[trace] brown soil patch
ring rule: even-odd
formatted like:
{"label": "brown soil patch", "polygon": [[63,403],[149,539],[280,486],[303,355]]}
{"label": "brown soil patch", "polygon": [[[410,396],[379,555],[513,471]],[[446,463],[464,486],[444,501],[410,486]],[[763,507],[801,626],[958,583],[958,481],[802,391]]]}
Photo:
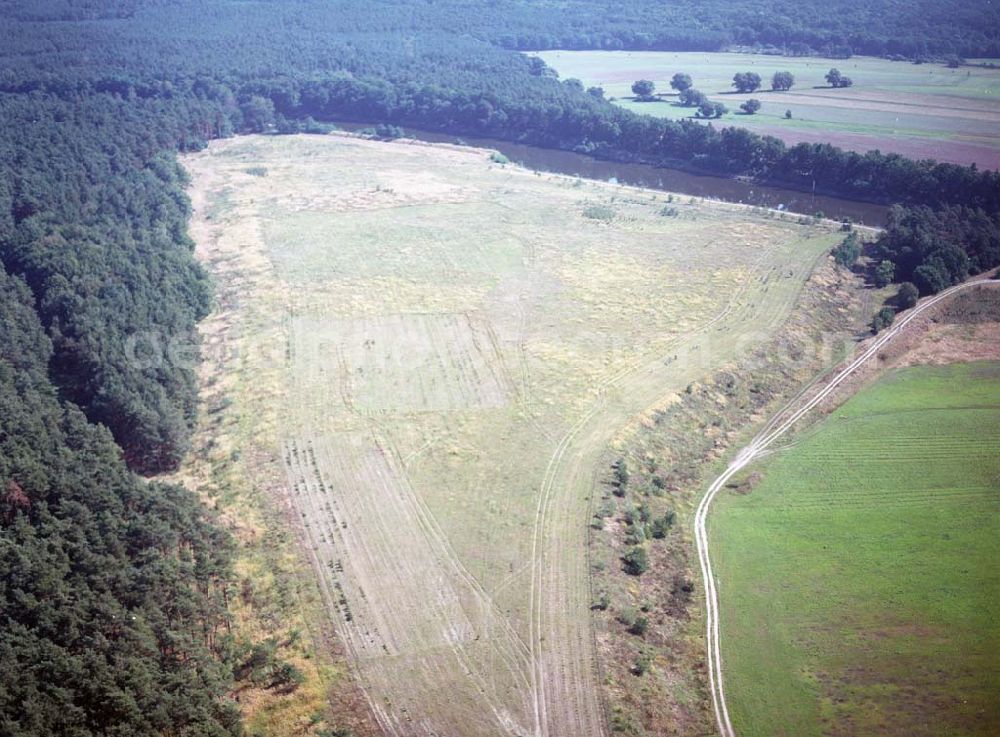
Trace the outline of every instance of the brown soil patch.
{"label": "brown soil patch", "polygon": [[[839,388],[819,405],[820,414],[826,414],[887,370],[921,364],[941,365],[949,363],[1000,359],[1000,321],[968,324],[969,319],[981,319],[985,312],[969,313],[969,306],[977,303],[992,304],[997,300],[998,284],[984,284],[984,286],[964,293],[937,305],[909,323],[904,331],[887,344],[880,352],[841,384]],[[858,345],[856,354],[863,352],[872,338]]]}
{"label": "brown soil patch", "polygon": [[903,136],[888,137],[858,133],[806,130],[797,130],[779,126],[760,126],[754,128],[754,132],[779,138],[787,144],[814,143],[818,140],[861,153],[877,149],[885,153],[895,153],[919,160],[930,158],[939,161],[964,165],[975,164],[982,169],[1000,169],[1000,149],[988,145],[963,141],[959,139],[946,140]]}

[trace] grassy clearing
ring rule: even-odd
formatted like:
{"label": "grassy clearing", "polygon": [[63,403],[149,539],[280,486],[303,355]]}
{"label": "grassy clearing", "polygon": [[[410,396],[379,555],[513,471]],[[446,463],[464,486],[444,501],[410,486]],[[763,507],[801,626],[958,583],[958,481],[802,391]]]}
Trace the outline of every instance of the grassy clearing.
{"label": "grassy clearing", "polygon": [[[640,112],[668,118],[692,117],[695,109],[678,106],[671,96],[660,102],[642,103],[631,100],[631,83],[642,77],[656,82],[657,92],[673,93],[668,81],[676,71],[691,74],[695,87],[731,109],[721,122],[784,138],[787,142],[822,141],[861,151],[873,149],[898,152],[916,158],[932,158],[988,168],[1000,167],[1000,70],[976,67],[949,68],[940,64],[916,64],[865,57],[838,60],[723,53],[549,51],[538,54],[564,78],[577,77],[586,85],[599,85],[622,106]],[[733,94],[732,76],[739,71],[755,71],[762,77],[766,90],[750,94]],[[795,86],[788,92],[770,92],[770,79],[775,71],[791,71],[795,77]],[[834,66],[855,81],[850,89],[829,89],[823,75]],[[740,103],[751,97],[761,100],[762,109],[754,116],[738,114]],[[792,110],[792,119],[785,119],[785,110]]]}
{"label": "grassy clearing", "polygon": [[596,735],[601,723],[586,555],[587,522],[597,474],[616,435],[630,421],[715,369],[762,344],[782,327],[817,259],[839,239],[831,223],[529,171],[492,162],[488,151],[402,142],[383,143],[342,136],[300,136],[219,141],[186,161],[216,237],[208,266],[234,285],[227,298],[238,322],[217,339],[232,351],[228,376],[241,448],[252,447],[298,522],[330,616],[387,733],[509,734],[533,731],[538,699],[552,734]]}
{"label": "grassy clearing", "polygon": [[865,389],[761,469],[764,477],[750,490],[720,498],[712,523],[713,556],[721,583],[723,642],[730,709],[740,735],[990,735],[1000,729],[996,697],[1000,684],[996,656],[1000,643],[1000,575],[1000,495],[1000,363],[973,363],[897,370]]}

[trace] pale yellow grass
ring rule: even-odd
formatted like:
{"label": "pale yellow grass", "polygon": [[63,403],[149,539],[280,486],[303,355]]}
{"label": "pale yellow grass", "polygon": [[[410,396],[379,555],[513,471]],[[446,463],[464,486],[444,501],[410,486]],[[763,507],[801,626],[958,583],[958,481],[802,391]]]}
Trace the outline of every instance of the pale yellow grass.
{"label": "pale yellow grass", "polygon": [[618,432],[701,377],[779,331],[812,265],[837,239],[830,224],[685,199],[675,217],[663,217],[664,194],[496,166],[482,150],[401,142],[382,143],[341,136],[223,140],[185,161],[204,200],[196,215],[199,255],[227,288],[221,310],[233,323],[210,331],[228,347],[215,388],[234,401],[222,416],[235,425],[225,446],[255,460],[227,465],[235,476],[228,504],[258,528],[274,524],[244,501],[260,493],[287,503],[319,581],[319,593],[381,727],[389,735],[461,734],[473,724],[477,735],[600,735],[605,730],[588,609],[590,599],[584,542],[590,499]]}

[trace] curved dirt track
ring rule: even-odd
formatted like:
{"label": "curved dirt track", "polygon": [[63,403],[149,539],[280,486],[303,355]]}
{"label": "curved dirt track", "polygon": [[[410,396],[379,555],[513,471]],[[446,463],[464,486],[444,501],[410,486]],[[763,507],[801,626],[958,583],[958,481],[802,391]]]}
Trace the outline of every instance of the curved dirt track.
{"label": "curved dirt track", "polygon": [[1000,285],[1000,282],[978,278],[972,281],[957,285],[924,300],[893,325],[873,339],[858,357],[852,359],[826,383],[812,393],[807,392],[794,399],[772,418],[750,443],[740,451],[726,469],[708,488],[697,509],[695,519],[695,536],[705,591],[707,656],[712,701],[719,733],[724,737],[736,737],[726,702],[721,659],[718,591],[712,570],[706,521],[713,500],[730,478],[765,453],[770,445],[785,434],[803,417],[832,394],[840,384],[878,353],[880,349],[903,331],[910,322],[926,311],[961,290],[988,285]]}
{"label": "curved dirt track", "polygon": [[[800,261],[789,275],[787,263],[772,253],[773,262],[761,257],[752,274],[718,314],[696,330],[676,340],[669,348],[701,360],[671,361],[667,355],[619,371],[602,383],[600,400],[566,433],[550,460],[539,495],[532,551],[530,644],[536,734],[540,737],[599,737],[609,733],[599,696],[601,690],[591,628],[586,545],[586,527],[582,524],[580,500],[595,494],[594,479],[609,460],[607,456],[612,439],[629,421],[674,392],[705,376],[705,358],[710,366],[722,363],[712,349],[743,339],[742,349],[748,350],[779,328],[793,306],[799,292],[778,290],[750,295],[750,287],[783,273],[801,285],[814,267],[812,261]],[[746,331],[756,329],[748,341]]]}

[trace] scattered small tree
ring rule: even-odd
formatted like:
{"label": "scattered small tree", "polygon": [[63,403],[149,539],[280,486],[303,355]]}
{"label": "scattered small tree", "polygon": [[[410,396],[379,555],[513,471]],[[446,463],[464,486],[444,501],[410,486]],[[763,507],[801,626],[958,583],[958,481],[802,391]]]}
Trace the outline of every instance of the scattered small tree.
{"label": "scattered small tree", "polygon": [[646,532],[645,525],[639,524],[629,524],[626,529],[625,534],[625,543],[628,545],[641,545],[646,539]]}
{"label": "scattered small tree", "polygon": [[654,82],[647,80],[638,80],[633,83],[631,89],[638,100],[643,101],[649,101],[653,99],[655,88]]}
{"label": "scattered small tree", "polygon": [[672,527],[676,519],[676,513],[673,511],[669,511],[662,517],[658,518],[653,521],[651,533],[652,537],[656,539],[661,539],[665,538],[667,534]]}
{"label": "scattered small tree", "polygon": [[286,691],[290,691],[295,689],[305,681],[304,674],[294,665],[286,661],[280,661],[272,668],[270,679],[268,683],[268,688],[280,688]]}
{"label": "scattered small tree", "polygon": [[732,86],[736,88],[737,92],[743,93],[756,91],[761,85],[761,79],[760,75],[754,72],[743,72],[734,74]]}
{"label": "scattered small tree", "polygon": [[880,288],[884,287],[892,283],[895,273],[895,266],[890,260],[881,260],[875,269],[873,278],[876,286]]}
{"label": "scattered small tree", "polygon": [[652,513],[647,502],[643,502],[638,509],[638,518],[640,522],[646,523],[651,519]]}
{"label": "scattered small tree", "polygon": [[761,107],[761,103],[755,99],[748,99],[740,105],[740,109],[747,115],[754,115]]}
{"label": "scattered small tree", "polygon": [[706,118],[720,118],[728,112],[728,108],[724,104],[707,100],[701,104],[696,114],[697,117]]}
{"label": "scattered small tree", "polygon": [[832,254],[837,264],[845,268],[851,268],[862,254],[862,247],[859,239],[856,233],[850,232],[841,243],[832,250]]}
{"label": "scattered small tree", "polygon": [[693,83],[691,76],[685,73],[675,73],[670,82],[670,87],[680,92],[682,92],[691,88]]}
{"label": "scattered small tree", "polygon": [[879,310],[873,319],[872,324],[873,333],[877,333],[892,325],[895,317],[895,311],[892,307],[886,306]]}
{"label": "scattered small tree", "polygon": [[636,660],[632,668],[632,674],[638,677],[645,674],[649,669],[652,663],[652,656],[647,652],[642,652]]}
{"label": "scattered small tree", "polygon": [[624,564],[623,568],[628,575],[640,576],[648,570],[649,565],[647,552],[644,547],[639,546],[635,547],[631,547],[624,555],[622,559]]}
{"label": "scattered small tree", "polygon": [[905,282],[900,285],[896,298],[897,307],[902,310],[908,309],[912,307],[916,304],[919,297],[919,291],[913,283],[909,282]]}
{"label": "scattered small tree", "polygon": [[647,632],[649,623],[648,618],[642,615],[637,615],[628,628],[628,633],[641,637]]}
{"label": "scattered small tree", "polygon": [[843,88],[850,87],[853,83],[850,77],[844,76],[837,68],[831,68],[829,72],[825,75],[825,79],[831,87],[838,88]]}
{"label": "scattered small tree", "polygon": [[615,465],[614,477],[616,487],[623,490],[628,486],[630,476],[627,465],[627,462],[625,458],[621,458]]}
{"label": "scattered small tree", "polygon": [[787,91],[794,85],[794,76],[789,71],[780,71],[773,75],[771,84],[772,90],[779,91]]}
{"label": "scattered small tree", "polygon": [[680,92],[679,96],[679,100],[682,105],[690,107],[700,107],[703,103],[707,101],[707,97],[701,92],[691,87]]}
{"label": "scattered small tree", "polygon": [[792,112],[790,109],[786,109],[786,110],[784,115],[785,119],[792,119]]}

